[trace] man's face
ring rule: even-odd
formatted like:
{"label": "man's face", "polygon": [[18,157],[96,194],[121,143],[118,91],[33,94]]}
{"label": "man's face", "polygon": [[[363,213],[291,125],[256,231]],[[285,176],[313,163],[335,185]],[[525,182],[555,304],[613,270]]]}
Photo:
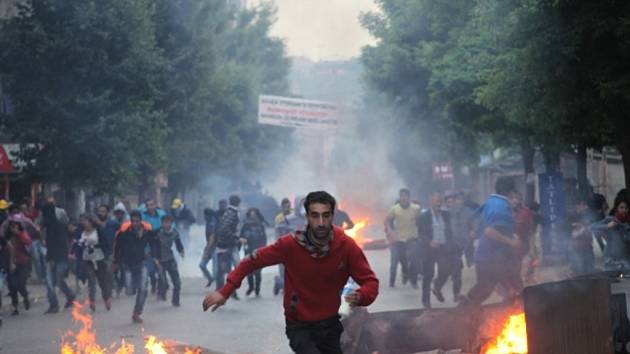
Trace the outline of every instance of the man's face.
{"label": "man's face", "polygon": [[509,200],[510,204],[513,209],[517,209],[521,207],[522,205],[522,197],[519,193],[511,192],[509,196]]}
{"label": "man's face", "polygon": [[146,202],[147,211],[149,211],[151,213],[155,212],[157,207],[156,201],[154,200],[150,200]]}
{"label": "man's face", "polygon": [[460,208],[464,207],[465,201],[463,196],[456,196],[454,200],[455,208]]}
{"label": "man's face", "polygon": [[118,221],[122,221],[123,220],[125,216],[125,212],[118,210],[119,211],[114,211],[114,215]]}
{"label": "man's face", "polygon": [[223,210],[227,209],[227,202],[221,202],[219,205],[219,210]]}
{"label": "man's face", "polygon": [[456,208],[455,198],[453,197],[450,197],[446,198],[446,207],[450,210],[452,210]]}
{"label": "man's face", "polygon": [[410,202],[410,194],[405,192],[401,192],[399,195],[399,202],[401,206],[405,207],[409,206]]}
{"label": "man's face", "polygon": [[131,224],[134,230],[138,230],[142,228],[142,223],[140,218],[136,217],[132,217],[131,220]]}
{"label": "man's face", "polygon": [[327,238],[332,229],[333,217],[333,211],[330,205],[326,204],[318,203],[310,204],[309,209],[307,213],[307,218],[308,224],[310,229],[314,231],[315,237],[322,239]]}
{"label": "man's face", "polygon": [[434,210],[438,210],[441,209],[443,202],[443,197],[442,195],[438,193],[434,193],[431,197],[431,206]]}
{"label": "man's face", "polygon": [[162,228],[167,231],[170,231],[172,227],[172,223],[171,220],[163,220],[161,226],[162,224]]}
{"label": "man's face", "polygon": [[102,221],[104,221],[107,219],[108,215],[108,210],[104,207],[99,207],[97,210],[97,214],[98,218]]}
{"label": "man's face", "polygon": [[289,202],[287,202],[282,204],[282,210],[283,214],[287,215],[291,213],[291,203]]}

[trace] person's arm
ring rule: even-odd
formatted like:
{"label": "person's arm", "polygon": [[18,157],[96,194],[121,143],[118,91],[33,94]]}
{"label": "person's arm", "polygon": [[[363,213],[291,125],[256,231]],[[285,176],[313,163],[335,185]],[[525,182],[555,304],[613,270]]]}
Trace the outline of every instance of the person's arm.
{"label": "person's arm", "polygon": [[180,237],[178,233],[175,239],[175,245],[178,252],[183,259],[184,256],[184,247]]}
{"label": "person's arm", "polygon": [[487,238],[491,240],[512,246],[518,246],[519,242],[517,238],[514,238],[504,235],[493,227],[487,227],[484,229],[484,233]]}
{"label": "person's arm", "polygon": [[27,232],[20,232],[18,235],[20,242],[27,246],[31,245],[32,241],[30,237]]}
{"label": "person's arm", "polygon": [[243,279],[249,274],[258,269],[265,267],[285,262],[287,252],[288,242],[295,242],[291,239],[291,235],[280,239],[272,245],[260,248],[255,251],[240,262],[233,271],[229,273],[225,286],[217,291],[209,294],[205,297],[202,305],[204,312],[212,307],[212,312],[222,306],[235,290],[239,288]]}
{"label": "person's arm", "polygon": [[351,219],[349,215],[350,214],[348,214],[344,212],[345,214],[346,229],[350,230],[354,228],[355,224]]}
{"label": "person's arm", "polygon": [[114,238],[113,247],[113,255],[112,262],[114,266],[119,262],[121,256],[121,252],[123,240],[123,237],[124,233],[122,233],[118,232]]}
{"label": "person's arm", "polygon": [[[352,240],[351,250],[349,256],[350,276],[361,286],[356,290],[345,299],[352,305],[357,306],[368,306],[373,303],[378,295],[379,287],[379,282],[375,274],[371,268],[362,250]],[[354,293],[358,294],[358,299],[357,297]]]}
{"label": "person's arm", "polygon": [[619,224],[615,223],[614,218],[611,217],[607,217],[590,225],[589,228],[592,232],[597,233],[604,233],[608,232],[609,229],[615,228]]}

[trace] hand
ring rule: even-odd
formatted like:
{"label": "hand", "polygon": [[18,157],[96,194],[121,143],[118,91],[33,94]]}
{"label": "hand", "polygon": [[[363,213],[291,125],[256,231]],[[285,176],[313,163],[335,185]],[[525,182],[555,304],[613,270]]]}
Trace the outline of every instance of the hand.
{"label": "hand", "polygon": [[393,230],[386,231],[386,234],[388,243],[392,244],[398,241],[399,241],[399,239],[397,233]]}
{"label": "hand", "polygon": [[360,305],[361,301],[361,294],[357,291],[353,291],[353,292],[349,294],[344,297],[345,301],[352,307],[355,307]]}
{"label": "hand", "polygon": [[513,248],[516,249],[520,248],[522,243],[520,239],[521,238],[516,237],[515,238],[511,238],[509,241],[509,245]]}
{"label": "hand", "polygon": [[215,311],[226,303],[226,298],[225,298],[218,292],[212,292],[205,297],[203,301],[203,311],[207,311],[208,309],[212,307],[211,311],[213,312]]}
{"label": "hand", "polygon": [[619,224],[615,221],[611,221],[608,223],[608,227],[609,229],[613,229],[617,227],[618,225]]}

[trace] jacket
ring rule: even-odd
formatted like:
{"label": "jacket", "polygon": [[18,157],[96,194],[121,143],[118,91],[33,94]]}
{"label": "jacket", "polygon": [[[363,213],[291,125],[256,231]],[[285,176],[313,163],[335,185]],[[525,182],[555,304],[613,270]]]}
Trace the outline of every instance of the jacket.
{"label": "jacket", "polygon": [[[432,213],[430,209],[422,211],[418,219],[418,231],[421,247],[426,251],[431,250],[430,244],[434,239],[434,233]],[[439,212],[444,224],[445,230],[444,230],[446,242],[443,246],[444,246],[446,250],[456,252],[458,245],[454,241],[450,216],[449,212],[445,210],[440,210]]]}
{"label": "jacket", "polygon": [[229,206],[228,208],[222,216],[219,222],[217,233],[217,247],[225,249],[231,248],[237,246],[237,231],[239,222],[238,209],[233,206]]}
{"label": "jacket", "polygon": [[260,222],[256,222],[248,221],[243,226],[241,230],[240,237],[247,240],[246,248],[245,250],[246,254],[251,254],[255,250],[260,248],[266,246],[267,242],[267,237],[264,225]]}
{"label": "jacket", "polygon": [[345,235],[342,229],[334,227],[334,235],[329,254],[322,258],[314,258],[304,247],[300,245],[292,234],[280,238],[274,244],[258,249],[251,255],[243,259],[235,269],[228,275],[226,285],[218,291],[227,299],[235,289],[239,288],[243,279],[250,273],[258,269],[282,263],[285,267],[283,304],[286,320],[292,322],[313,322],[328,319],[337,315],[341,300],[340,294],[349,277],[353,278],[360,286],[357,291],[361,294],[361,306],[368,306],[375,300],[378,294],[379,283],[363,252],[353,239]]}
{"label": "jacket", "polygon": [[148,256],[145,250],[153,250],[152,243],[154,240],[154,236],[152,231],[143,224],[144,230],[142,237],[138,237],[136,231],[129,227],[124,231],[121,232],[116,238],[114,246],[114,263],[121,263],[129,267],[134,267],[142,264],[147,257],[152,255],[152,251]]}

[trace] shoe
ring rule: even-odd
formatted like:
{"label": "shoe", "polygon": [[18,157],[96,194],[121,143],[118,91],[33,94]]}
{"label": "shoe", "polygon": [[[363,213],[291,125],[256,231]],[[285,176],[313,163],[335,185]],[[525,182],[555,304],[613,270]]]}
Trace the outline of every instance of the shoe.
{"label": "shoe", "polygon": [[89,306],[91,310],[92,314],[93,313],[96,311],[96,307],[94,302],[90,302]]}
{"label": "shoe", "polygon": [[140,314],[136,314],[134,313],[132,317],[132,322],[135,323],[143,323],[143,319],[140,316]]}
{"label": "shoe", "polygon": [[107,311],[110,311],[111,310],[112,302],[111,298],[106,300],[105,301],[105,307]]}
{"label": "shoe", "polygon": [[64,309],[67,309],[73,306],[74,300],[76,299],[76,295],[74,296],[73,296],[67,300],[64,306]]}
{"label": "shoe", "polygon": [[437,299],[440,303],[442,303],[446,300],[445,299],[442,293],[437,289],[433,289],[432,293]]}
{"label": "shoe", "polygon": [[212,286],[214,280],[213,279],[209,279],[206,285],[206,287],[211,287],[211,284]]}
{"label": "shoe", "polygon": [[54,314],[59,312],[59,308],[57,307],[49,307],[47,311],[43,314]]}
{"label": "shoe", "polygon": [[432,307],[430,303],[430,301],[426,301],[426,300],[421,303],[423,303],[423,307],[426,309],[431,309]]}
{"label": "shoe", "polygon": [[175,307],[180,307],[180,305],[179,301],[174,302],[176,301],[172,302],[172,305]]}
{"label": "shoe", "polygon": [[254,291],[254,289],[250,288],[246,291],[246,296],[250,296]]}
{"label": "shoe", "polygon": [[235,291],[232,295],[232,297],[233,299],[239,301],[237,300],[241,300],[240,299],[237,293]]}
{"label": "shoe", "polygon": [[19,311],[16,309],[14,309],[11,314],[11,316],[15,316],[19,315]]}
{"label": "shoe", "polygon": [[27,309],[27,312],[30,308],[30,300],[28,298],[24,298],[24,307],[26,311]]}

